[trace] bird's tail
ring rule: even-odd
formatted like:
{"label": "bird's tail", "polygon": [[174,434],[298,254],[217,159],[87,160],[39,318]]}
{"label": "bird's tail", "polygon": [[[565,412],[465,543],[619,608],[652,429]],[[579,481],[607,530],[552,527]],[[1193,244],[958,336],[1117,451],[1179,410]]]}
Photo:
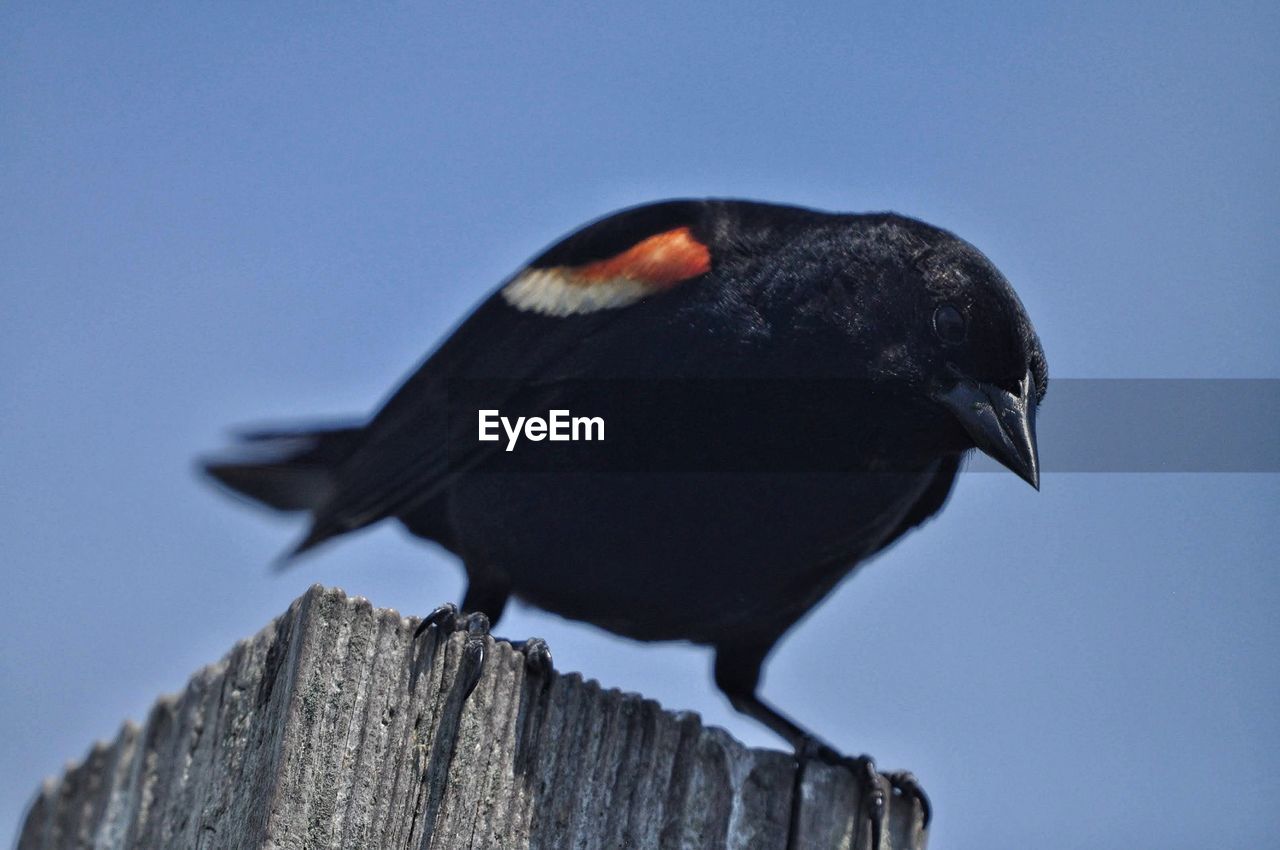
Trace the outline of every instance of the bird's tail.
{"label": "bird's tail", "polygon": [[273,509],[286,512],[318,511],[332,498],[336,485],[334,471],[347,459],[358,444],[362,429],[358,424],[289,430],[260,430],[238,434],[239,444],[230,456],[204,459],[200,464],[203,471],[230,491]]}

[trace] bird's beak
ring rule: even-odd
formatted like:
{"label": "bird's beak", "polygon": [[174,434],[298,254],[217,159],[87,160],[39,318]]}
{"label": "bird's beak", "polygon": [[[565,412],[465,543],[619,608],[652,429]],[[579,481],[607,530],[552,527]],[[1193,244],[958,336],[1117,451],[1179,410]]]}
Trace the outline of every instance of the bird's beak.
{"label": "bird's beak", "polygon": [[981,383],[962,376],[953,387],[934,397],[952,412],[980,449],[1039,490],[1039,467],[1035,428],[1037,389],[1030,371],[1019,384],[1019,393],[1015,395],[991,384]]}

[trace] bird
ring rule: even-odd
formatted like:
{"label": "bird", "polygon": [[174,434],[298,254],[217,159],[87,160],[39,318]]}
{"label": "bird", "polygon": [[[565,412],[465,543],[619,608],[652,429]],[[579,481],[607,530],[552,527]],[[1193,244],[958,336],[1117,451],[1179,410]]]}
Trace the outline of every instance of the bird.
{"label": "bird", "polygon": [[[748,200],[684,199],[644,204],[607,215],[558,240],[496,287],[371,415],[340,423],[247,431],[234,453],[205,460],[206,473],[233,492],[275,510],[309,514],[309,529],[286,559],[388,518],[459,556],[468,581],[461,608],[498,622],[510,598],[640,641],[689,641],[714,650],[714,683],[734,708],[776,732],[799,753],[833,750],[758,694],[763,663],[781,637],[852,572],[937,514],[946,504],[966,455],[982,451],[1039,490],[1036,414],[1049,384],[1044,351],[1022,303],[1005,277],[978,249],[949,231],[897,213],[838,213]],[[547,426],[528,427],[538,411],[600,420],[600,439],[547,439]]]}

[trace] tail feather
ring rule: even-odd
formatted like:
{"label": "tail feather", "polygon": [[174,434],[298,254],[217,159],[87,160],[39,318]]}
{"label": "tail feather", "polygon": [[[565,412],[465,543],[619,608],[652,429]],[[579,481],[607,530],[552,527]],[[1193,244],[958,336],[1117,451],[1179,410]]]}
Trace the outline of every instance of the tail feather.
{"label": "tail feather", "polygon": [[318,511],[333,497],[335,485],[334,472],[358,445],[362,430],[358,425],[320,429],[259,431],[242,434],[236,453],[227,458],[212,458],[202,462],[203,471],[226,488],[251,500],[280,511]]}
{"label": "tail feather", "polygon": [[323,519],[323,510],[336,493],[336,470],[358,446],[363,433],[362,425],[292,430],[264,430],[242,433],[235,453],[229,457],[208,459],[201,463],[203,471],[228,490],[268,507],[285,512],[309,511],[313,516],[312,526],[301,542],[277,559],[274,566],[278,569],[285,568],[294,557],[347,530]]}

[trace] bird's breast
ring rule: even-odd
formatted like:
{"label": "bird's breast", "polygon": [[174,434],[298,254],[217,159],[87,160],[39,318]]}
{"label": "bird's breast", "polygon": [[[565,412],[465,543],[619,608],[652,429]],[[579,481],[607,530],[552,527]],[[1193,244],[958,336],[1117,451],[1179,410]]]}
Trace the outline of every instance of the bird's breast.
{"label": "bird's breast", "polygon": [[483,473],[463,477],[450,493],[450,516],[463,557],[509,576],[515,594],[544,609],[642,640],[683,639],[712,644],[755,630],[781,632],[820,599],[850,570],[881,545],[928,483],[929,473],[858,474],[544,473],[523,474]]}

